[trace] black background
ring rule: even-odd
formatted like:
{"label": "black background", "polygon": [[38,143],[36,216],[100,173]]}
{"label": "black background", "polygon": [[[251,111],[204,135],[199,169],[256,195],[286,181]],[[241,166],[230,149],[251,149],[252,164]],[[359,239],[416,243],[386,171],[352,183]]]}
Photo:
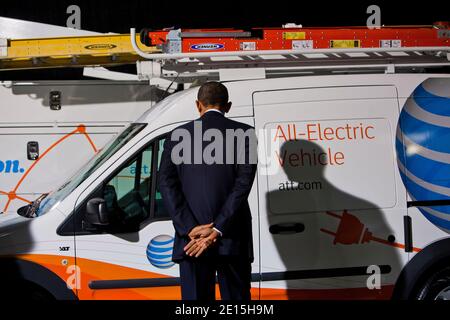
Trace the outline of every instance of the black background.
{"label": "black background", "polygon": [[[287,1],[273,0],[269,1],[201,0],[170,1],[140,0],[109,1],[103,0],[64,0],[54,1],[22,0],[2,1],[0,8],[0,16],[8,17],[65,26],[68,15],[65,11],[69,5],[75,4],[81,7],[81,29],[102,32],[128,33],[130,27],[136,27],[138,31],[144,27],[156,29],[167,27],[198,28],[225,27],[245,28],[254,27],[277,27],[288,22],[301,23],[304,27],[313,26],[332,26],[365,25],[368,15],[365,11],[370,4],[380,5],[382,25],[429,25],[436,21],[450,21],[449,1],[393,1],[342,1],[303,0]],[[81,78],[81,69],[60,69],[58,70],[33,70],[17,72],[0,72],[0,79],[4,80],[27,79],[50,79]]]}

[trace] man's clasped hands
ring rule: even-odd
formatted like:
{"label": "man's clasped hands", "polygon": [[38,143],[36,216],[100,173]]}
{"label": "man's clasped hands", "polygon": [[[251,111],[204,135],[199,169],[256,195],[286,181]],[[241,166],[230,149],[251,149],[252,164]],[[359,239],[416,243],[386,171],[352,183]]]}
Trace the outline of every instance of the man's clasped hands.
{"label": "man's clasped hands", "polygon": [[219,232],[214,229],[214,223],[203,225],[199,225],[193,228],[188,235],[191,241],[184,247],[184,250],[188,256],[194,257],[198,257],[207,249],[216,242],[219,235]]}

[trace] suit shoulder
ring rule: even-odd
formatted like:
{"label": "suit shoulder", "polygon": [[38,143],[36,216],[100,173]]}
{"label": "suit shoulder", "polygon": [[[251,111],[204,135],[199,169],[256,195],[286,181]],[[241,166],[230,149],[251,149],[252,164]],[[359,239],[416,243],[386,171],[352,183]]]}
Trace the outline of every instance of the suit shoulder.
{"label": "suit shoulder", "polygon": [[245,131],[250,129],[254,129],[254,127],[244,123],[236,121],[232,119],[226,118],[228,122],[229,122],[231,127],[235,129],[243,129]]}

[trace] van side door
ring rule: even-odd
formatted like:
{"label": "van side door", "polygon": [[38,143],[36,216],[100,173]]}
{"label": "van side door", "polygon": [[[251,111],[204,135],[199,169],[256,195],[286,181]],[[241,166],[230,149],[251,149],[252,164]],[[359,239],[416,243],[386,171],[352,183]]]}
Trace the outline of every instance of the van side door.
{"label": "van side door", "polygon": [[347,87],[312,88],[255,92],[253,97],[256,127],[264,133],[258,144],[264,149],[260,158],[258,187],[259,191],[261,242],[261,299],[298,299],[389,298],[398,275],[407,258],[404,248],[403,218],[406,213],[406,194],[398,172],[395,154],[395,134],[399,110],[395,86],[357,86]]}

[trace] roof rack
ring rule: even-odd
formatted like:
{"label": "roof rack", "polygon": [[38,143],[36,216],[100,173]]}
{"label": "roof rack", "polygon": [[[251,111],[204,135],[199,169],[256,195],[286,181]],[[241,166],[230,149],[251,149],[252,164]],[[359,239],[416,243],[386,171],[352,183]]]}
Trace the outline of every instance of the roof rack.
{"label": "roof rack", "polygon": [[214,53],[207,57],[198,57],[174,58],[170,55],[158,54],[153,60],[137,62],[140,76],[149,78],[158,77],[175,80],[179,82],[191,82],[200,77],[204,77],[208,79],[218,79],[222,81],[266,78],[316,73],[369,72],[379,72],[394,73],[400,70],[412,70],[420,68],[432,68],[450,66],[450,47],[442,48],[424,47],[422,48],[394,49],[342,49],[306,50],[301,52],[288,50],[283,51],[261,52],[248,53],[244,54],[238,52],[221,55]]}
{"label": "roof rack", "polygon": [[201,77],[210,79],[231,80],[289,76],[299,74],[353,72],[382,72],[392,73],[398,70],[411,70],[423,68],[450,66],[450,31],[448,22],[441,22],[431,26],[411,26],[385,27],[378,29],[369,29],[365,27],[323,28],[303,28],[297,25],[287,25],[282,28],[253,29],[249,31],[229,29],[176,30],[170,29],[159,31],[142,30],[140,37],[142,43],[158,48],[162,52],[147,54],[138,48],[135,28],[130,30],[133,47],[140,56],[148,61],[138,62],[138,69],[141,77],[160,77],[175,80],[179,82],[190,82]]}
{"label": "roof rack", "polygon": [[[288,24],[280,28],[263,28],[246,30],[226,29],[199,29],[195,30],[167,29],[159,31],[150,31],[144,28],[138,36],[135,29],[131,29],[129,34],[107,34],[25,39],[0,39],[0,70],[10,70],[67,67],[103,67],[137,63],[138,77],[142,80],[151,80],[155,83],[179,82],[188,83],[204,79],[232,80],[290,76],[315,73],[370,72],[386,72],[409,71],[424,68],[450,66],[450,28],[448,22],[440,22],[430,26],[413,26],[383,27],[379,29],[370,29],[366,27],[306,28],[293,24]],[[104,73],[110,71],[99,68],[91,68],[92,73],[108,78]]]}

